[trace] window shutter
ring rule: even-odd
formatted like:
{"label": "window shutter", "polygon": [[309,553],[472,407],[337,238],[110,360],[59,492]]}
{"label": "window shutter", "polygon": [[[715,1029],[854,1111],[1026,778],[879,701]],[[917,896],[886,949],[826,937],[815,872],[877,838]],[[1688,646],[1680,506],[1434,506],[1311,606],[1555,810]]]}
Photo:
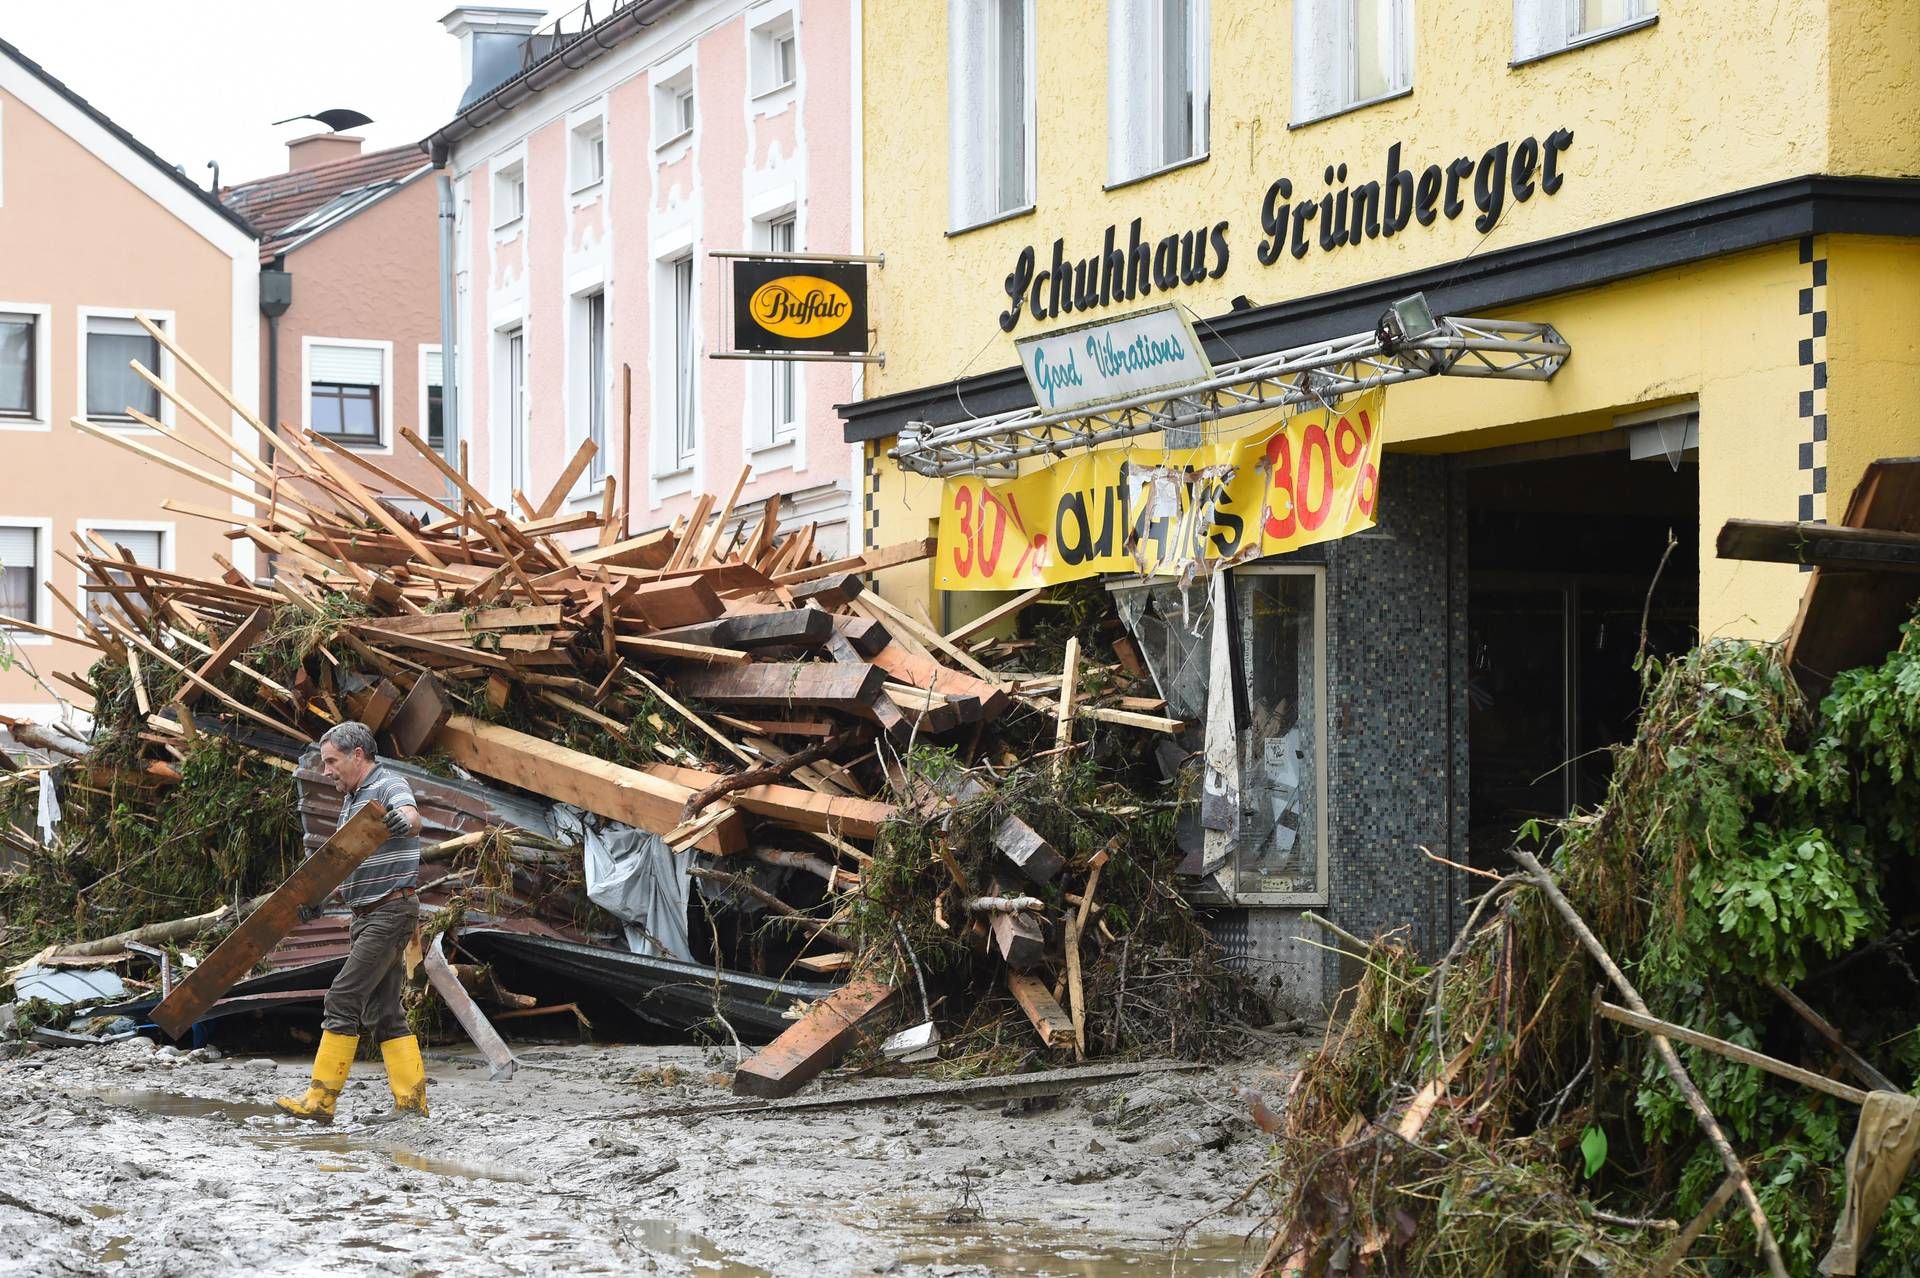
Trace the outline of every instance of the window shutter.
{"label": "window shutter", "polygon": [[1347,48],[1346,26],[1339,12],[1345,6],[1332,0],[1296,0],[1294,7],[1293,42],[1293,120],[1297,123],[1323,116],[1345,105],[1341,100],[1345,90],[1345,66],[1352,53]]}
{"label": "window shutter", "polygon": [[993,67],[985,5],[978,0],[948,0],[949,81],[949,195],[951,227],[958,229],[981,219],[981,211],[992,201],[992,158],[988,153],[987,85]]}
{"label": "window shutter", "polygon": [[1563,47],[1566,43],[1568,24],[1567,0],[1513,0],[1513,60],[1518,61],[1543,55]]}
{"label": "window shutter", "polygon": [[437,349],[425,352],[425,379],[427,384],[433,386],[443,386],[443,353]]}
{"label": "window shutter", "polygon": [[37,529],[30,527],[9,526],[0,528],[0,565],[9,568],[33,568],[37,566]]}
{"label": "window shutter", "polygon": [[383,385],[384,355],[382,349],[368,347],[329,346],[316,344],[309,349],[309,381],[315,383],[329,383],[377,387]]}
{"label": "window shutter", "polygon": [[135,562],[141,566],[157,568],[161,567],[163,534],[160,530],[115,529],[108,527],[94,527],[89,530],[94,538],[110,547],[124,546],[133,554]]}
{"label": "window shutter", "polygon": [[1160,121],[1158,110],[1165,73],[1161,48],[1155,38],[1154,5],[1158,0],[1109,0],[1109,181],[1120,182],[1158,168]]}

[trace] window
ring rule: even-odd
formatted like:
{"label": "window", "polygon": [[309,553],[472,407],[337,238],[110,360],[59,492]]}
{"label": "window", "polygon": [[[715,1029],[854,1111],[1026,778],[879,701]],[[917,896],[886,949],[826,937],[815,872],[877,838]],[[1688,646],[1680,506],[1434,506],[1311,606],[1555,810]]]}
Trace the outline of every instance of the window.
{"label": "window", "polygon": [[160,396],[157,390],[132,371],[133,360],[157,374],[160,369],[160,344],[133,319],[95,315],[86,318],[85,408],[88,418],[133,421],[131,409],[157,419],[160,414]]}
{"label": "window", "polygon": [[949,0],[950,217],[953,230],[964,229],[1031,206],[1034,154],[1032,0]]}
{"label": "window", "polygon": [[1208,0],[1109,0],[1109,182],[1128,181],[1205,154],[1208,148],[1210,93],[1210,20]]}
{"label": "window", "polygon": [[505,393],[502,406],[506,416],[504,436],[508,450],[508,473],[510,488],[506,501],[499,503],[506,508],[511,508],[511,491],[524,490],[527,481],[526,436],[527,423],[525,337],[523,328],[516,327],[503,334]]}
{"label": "window", "polygon": [[45,624],[39,609],[44,569],[40,561],[39,529],[31,525],[0,525],[0,631],[5,629],[4,620],[11,619],[41,625]]}
{"label": "window", "polygon": [[751,34],[752,90],[755,97],[768,94],[790,86],[794,83],[797,71],[795,30],[791,13],[785,13],[775,20],[753,30]]}
{"label": "window", "polygon": [[1412,85],[1411,0],[1297,0],[1294,10],[1294,82],[1293,123],[1297,125],[1408,91]]}
{"label": "window", "polygon": [[1658,0],[1514,0],[1514,61],[1530,60],[1639,27],[1656,20]]}
{"label": "window", "polygon": [[690,135],[695,124],[693,68],[687,67],[661,81],[656,90],[656,113],[658,120],[656,146],[664,146]]}
{"label": "window", "polygon": [[584,326],[585,437],[596,445],[596,450],[588,466],[587,475],[590,485],[597,487],[604,482],[607,472],[606,401],[607,397],[606,322],[605,293],[597,291],[584,299]]}
{"label": "window", "polygon": [[524,217],[526,207],[526,185],[524,164],[516,162],[495,171],[493,195],[495,210],[494,224],[497,229],[511,225]]}
{"label": "window", "polygon": [[307,344],[308,428],[349,445],[378,446],[383,442],[383,412],[386,354],[382,346],[331,344],[314,341]]}
{"label": "window", "polygon": [[[762,440],[769,446],[786,443],[794,437],[796,426],[796,362],[788,360],[765,361],[764,367],[767,380],[767,415]],[[790,253],[796,250],[796,219],[792,213],[766,223],[767,247],[773,253]]]}
{"label": "window", "polygon": [[446,442],[443,400],[443,357],[440,348],[422,348],[422,381],[424,390],[426,441],[435,451],[444,451]]}
{"label": "window", "polygon": [[597,117],[575,127],[571,134],[571,189],[576,192],[592,188],[604,179],[606,158],[604,117]]}
{"label": "window", "polygon": [[0,313],[0,417],[33,419],[38,416],[39,329],[38,317],[30,314]]}
{"label": "window", "polygon": [[[131,553],[135,564],[153,568],[165,568],[165,530],[156,528],[138,528],[83,524],[82,529],[90,537],[117,554],[122,546]],[[104,589],[87,589],[84,604],[88,619],[97,625],[103,613],[125,621],[126,615],[111,591]],[[105,580],[119,586],[132,586],[132,577],[123,573],[109,572]]]}
{"label": "window", "polygon": [[695,391],[696,350],[697,340],[694,324],[694,262],[689,255],[672,262],[674,322],[674,358],[675,362],[673,464],[675,470],[685,469],[692,464],[696,446]]}

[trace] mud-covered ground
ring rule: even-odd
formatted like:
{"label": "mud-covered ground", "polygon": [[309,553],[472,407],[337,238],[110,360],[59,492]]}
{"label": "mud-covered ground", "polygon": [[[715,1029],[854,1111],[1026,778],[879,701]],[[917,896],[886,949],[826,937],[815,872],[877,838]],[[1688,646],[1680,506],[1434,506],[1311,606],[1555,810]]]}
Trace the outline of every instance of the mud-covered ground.
{"label": "mud-covered ground", "polygon": [[[933,1102],[770,1115],[628,1118],[618,1112],[727,1102],[729,1056],[690,1047],[523,1047],[518,1076],[493,1084],[471,1058],[435,1053],[429,1063],[432,1117],[376,1126],[363,1121],[390,1105],[380,1064],[358,1062],[332,1129],[278,1117],[271,1099],[303,1088],[308,1061],[179,1053],[139,1040],[109,1048],[45,1050],[0,1062],[0,1274],[206,1275],[210,1273],[492,1275],[653,1272],[713,1275],[1242,1274],[1259,1255],[1260,1196],[1232,1205],[1259,1175],[1268,1146],[1237,1090],[1252,1087],[1276,1106],[1303,1046],[1284,1042],[1235,1067],[1107,1081],[1054,1100],[973,1105]],[[863,1085],[826,1079],[807,1096]]]}

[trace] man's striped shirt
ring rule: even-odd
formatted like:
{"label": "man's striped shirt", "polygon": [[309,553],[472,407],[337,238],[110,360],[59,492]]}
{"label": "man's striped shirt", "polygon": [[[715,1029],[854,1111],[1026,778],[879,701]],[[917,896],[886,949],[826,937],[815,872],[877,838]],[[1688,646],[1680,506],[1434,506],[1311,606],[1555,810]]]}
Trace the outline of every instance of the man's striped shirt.
{"label": "man's striped shirt", "polygon": [[[389,838],[345,879],[339,890],[349,908],[371,904],[398,888],[416,885],[422,843],[414,835]],[[389,811],[418,804],[407,782],[379,760],[358,787],[343,796],[336,829],[342,827],[369,802],[377,800]]]}

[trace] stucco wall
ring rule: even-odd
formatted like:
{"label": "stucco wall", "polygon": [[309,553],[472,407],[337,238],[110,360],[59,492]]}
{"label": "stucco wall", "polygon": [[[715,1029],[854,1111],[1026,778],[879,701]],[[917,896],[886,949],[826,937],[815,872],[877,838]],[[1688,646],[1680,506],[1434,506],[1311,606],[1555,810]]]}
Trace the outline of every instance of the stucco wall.
{"label": "stucco wall", "polygon": [[[161,509],[168,499],[216,510],[229,509],[228,496],[70,428],[68,419],[82,410],[81,308],[120,308],[173,313],[172,334],[208,371],[229,385],[251,385],[251,368],[234,378],[235,277],[232,258],[12,93],[0,89],[0,164],[4,165],[4,199],[0,203],[0,310],[11,304],[49,307],[51,374],[45,428],[0,426],[0,523],[22,518],[51,520],[51,549],[70,554],[78,525],[164,523],[172,528],[172,561],[196,571],[211,567],[211,553],[233,551],[219,523]],[[83,672],[95,655],[83,644],[21,636],[22,653],[45,676],[56,670]],[[50,705],[47,695],[19,669],[0,671],[0,709]],[[230,420],[226,407],[182,368],[172,377],[176,389],[217,423]],[[224,475],[224,469],[158,434],[141,430],[133,434],[141,443]],[[48,565],[51,584],[74,600],[80,575],[72,563],[55,559]],[[60,630],[77,631],[71,615],[49,598],[43,601],[41,621]],[[224,457],[223,447],[181,414],[181,434]],[[254,331],[251,313],[238,316],[249,349]],[[85,698],[58,684],[60,693],[85,705]]]}
{"label": "stucco wall", "polygon": [[[758,450],[753,435],[764,365],[706,358],[732,344],[722,270],[708,251],[756,247],[756,220],[790,204],[802,251],[845,252],[854,247],[852,7],[848,0],[796,0],[799,73],[793,92],[753,96],[750,91],[751,28],[781,8],[716,0],[692,5],[458,146],[452,161],[460,210],[463,337],[461,414],[472,443],[475,477],[497,501],[507,500],[499,333],[514,323],[524,325],[530,395],[528,495],[538,501],[558,476],[585,431],[574,306],[585,291],[605,289],[608,315],[608,471],[619,480],[634,529],[660,526],[687,512],[696,494],[711,490],[724,500],[744,464],[754,466],[738,507],[743,510],[776,493],[805,493],[837,520],[856,508],[852,456],[831,406],[859,395],[860,373],[853,365],[804,364],[796,375],[801,423],[793,446]],[[672,430],[670,315],[659,296],[664,260],[692,249],[696,282],[698,448],[690,474],[674,475],[661,463],[659,431]],[[694,74],[696,125],[691,141],[655,145],[653,85],[690,65]],[[607,179],[590,193],[569,190],[568,155],[572,127],[600,108],[605,110]],[[527,169],[527,213],[510,231],[491,227],[491,173],[517,158]],[[632,459],[622,456],[621,365],[632,367]],[[576,502],[599,501],[598,489],[582,484],[572,495]],[[822,532],[823,547],[844,534]]]}
{"label": "stucco wall", "polygon": [[[309,421],[302,374],[303,339],[341,338],[392,342],[391,414],[383,421],[383,446],[366,451],[375,464],[437,496],[446,486],[429,464],[399,439],[395,427],[404,424],[425,439],[427,427],[422,406],[420,348],[440,346],[437,205],[432,177],[424,177],[288,254],[285,265],[293,276],[294,303],[279,321],[279,424],[306,425]],[[264,380],[266,365],[266,336],[263,324],[261,366]]]}

